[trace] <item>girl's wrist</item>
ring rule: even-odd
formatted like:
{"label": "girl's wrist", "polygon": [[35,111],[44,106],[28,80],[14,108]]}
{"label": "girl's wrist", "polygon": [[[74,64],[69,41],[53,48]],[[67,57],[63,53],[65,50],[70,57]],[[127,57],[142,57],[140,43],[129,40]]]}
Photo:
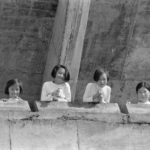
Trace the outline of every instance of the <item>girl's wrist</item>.
{"label": "girl's wrist", "polygon": [[100,102],[98,98],[94,96],[93,97],[93,102],[95,102],[99,103]]}

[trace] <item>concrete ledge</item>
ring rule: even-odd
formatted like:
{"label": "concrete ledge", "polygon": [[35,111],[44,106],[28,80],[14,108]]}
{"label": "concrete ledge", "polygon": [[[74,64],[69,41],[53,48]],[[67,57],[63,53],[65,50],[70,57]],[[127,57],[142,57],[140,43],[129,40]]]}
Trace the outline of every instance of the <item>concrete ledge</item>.
{"label": "concrete ledge", "polygon": [[[63,103],[53,102],[49,103],[47,102],[43,102],[41,103],[37,102],[37,104],[39,111],[34,113],[28,110],[27,110],[26,106],[23,110],[22,107],[18,107],[18,110],[17,107],[19,105],[15,104],[11,107],[0,107],[0,118],[3,119],[8,120],[6,119],[13,120],[30,120],[34,119],[47,120],[55,119],[68,120],[88,120],[97,121],[118,123],[122,123],[127,122],[126,117],[126,116],[120,113],[119,108],[117,104],[101,104],[97,105],[91,104],[84,104],[79,107],[77,105],[70,103]],[[8,109],[9,111],[9,112],[7,111]]]}
{"label": "concrete ledge", "polygon": [[54,102],[37,102],[37,103],[39,110],[39,115],[38,119],[56,119],[81,120],[90,120],[108,122],[124,122],[124,120],[122,119],[123,114],[121,114],[119,109],[118,104],[97,104],[97,105],[90,103],[85,103],[81,105],[80,106],[72,103]]}
{"label": "concrete ledge", "polygon": [[0,110],[15,110],[13,111],[17,110],[15,111],[20,110],[24,110],[29,111],[30,109],[27,101],[21,102],[12,102],[14,103],[10,102],[6,102],[0,101]]}
{"label": "concrete ledge", "polygon": [[134,123],[150,123],[150,105],[146,104],[127,104],[127,106],[126,104],[129,115],[129,122]]}
{"label": "concrete ledge", "polygon": [[38,105],[39,110],[45,110],[49,109],[48,110],[53,108],[57,109],[61,108],[60,109],[74,110],[78,112],[88,112],[103,113],[120,113],[120,111],[119,107],[117,103],[103,104],[97,104],[89,103],[85,103],[78,105],[73,103],[59,102],[37,102],[37,107]]}

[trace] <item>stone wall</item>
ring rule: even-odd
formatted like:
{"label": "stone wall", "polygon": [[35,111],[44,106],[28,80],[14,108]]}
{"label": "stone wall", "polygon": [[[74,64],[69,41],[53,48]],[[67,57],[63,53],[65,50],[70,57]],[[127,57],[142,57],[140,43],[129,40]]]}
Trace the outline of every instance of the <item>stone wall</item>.
{"label": "stone wall", "polygon": [[44,68],[45,68],[46,58],[50,40],[52,35],[52,30],[58,2],[58,0],[0,0],[0,75],[1,73],[0,82],[0,97],[4,97],[4,88],[7,81],[12,78],[19,78],[23,83],[23,87],[24,91],[23,98],[28,99],[39,99],[40,92],[42,83]]}
{"label": "stone wall", "polygon": [[92,0],[89,14],[88,25],[86,32],[83,51],[78,84],[76,96],[76,99],[82,101],[82,97],[87,83],[92,81],[93,74],[96,67],[101,66],[109,70],[110,75],[110,79],[109,84],[112,88],[112,97],[111,102],[116,102],[122,105],[128,100],[136,103],[136,98],[135,87],[138,82],[142,80],[149,81],[149,76],[150,70],[149,66],[150,62],[149,60],[150,54],[149,46],[150,34],[149,26],[150,24],[150,1],[146,0]]}

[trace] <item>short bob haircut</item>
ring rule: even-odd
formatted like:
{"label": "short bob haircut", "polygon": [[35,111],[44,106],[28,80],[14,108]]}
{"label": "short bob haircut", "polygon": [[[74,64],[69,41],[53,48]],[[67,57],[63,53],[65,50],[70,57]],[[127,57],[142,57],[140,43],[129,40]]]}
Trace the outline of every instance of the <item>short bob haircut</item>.
{"label": "short bob haircut", "polygon": [[22,84],[21,81],[20,81],[17,79],[12,79],[8,81],[7,81],[5,89],[5,91],[4,91],[6,95],[9,95],[9,88],[14,85],[17,84],[19,86],[20,90],[20,94],[24,93],[23,92]]}
{"label": "short bob haircut", "polygon": [[107,71],[102,68],[99,68],[95,70],[94,75],[93,77],[94,81],[98,82],[101,75],[106,74],[107,78],[108,81],[109,79],[109,73]]}
{"label": "short bob haircut", "polygon": [[143,87],[150,91],[150,84],[145,82],[141,82],[137,84],[136,89],[136,93],[138,93],[139,89],[141,89]]}
{"label": "short bob haircut", "polygon": [[66,67],[63,65],[56,65],[52,70],[51,75],[54,79],[55,78],[58,70],[61,68],[63,68],[65,71],[64,77],[64,81],[67,82],[70,80],[70,74],[67,68],[68,67]]}

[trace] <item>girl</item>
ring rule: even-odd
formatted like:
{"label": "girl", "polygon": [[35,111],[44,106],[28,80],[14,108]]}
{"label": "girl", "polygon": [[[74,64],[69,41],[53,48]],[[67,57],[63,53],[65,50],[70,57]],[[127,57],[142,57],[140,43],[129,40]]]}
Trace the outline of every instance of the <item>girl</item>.
{"label": "girl", "polygon": [[70,86],[68,82],[70,79],[70,75],[68,70],[65,66],[61,65],[56,65],[53,69],[51,73],[52,78],[53,76],[53,81],[49,81],[44,83],[42,89],[41,97],[41,101],[61,101],[70,102],[71,100],[71,93]]}
{"label": "girl", "polygon": [[108,77],[108,73],[101,68],[102,69],[97,69],[94,74],[93,78],[95,82],[93,83],[89,83],[87,84],[83,98],[83,102],[87,102],[104,103],[108,103],[110,102],[111,88],[107,85]]}
{"label": "girl", "polygon": [[136,91],[137,95],[138,103],[149,104],[150,104],[149,97],[150,99],[150,85],[148,83],[144,82],[139,82],[141,83],[138,83],[136,87]]}
{"label": "girl", "polygon": [[9,102],[16,102],[22,100],[20,97],[20,94],[24,93],[23,92],[22,85],[21,81],[20,81],[17,79],[12,79],[8,81],[7,81],[5,89],[5,93],[8,97],[8,99],[1,99],[6,102],[6,101]]}

